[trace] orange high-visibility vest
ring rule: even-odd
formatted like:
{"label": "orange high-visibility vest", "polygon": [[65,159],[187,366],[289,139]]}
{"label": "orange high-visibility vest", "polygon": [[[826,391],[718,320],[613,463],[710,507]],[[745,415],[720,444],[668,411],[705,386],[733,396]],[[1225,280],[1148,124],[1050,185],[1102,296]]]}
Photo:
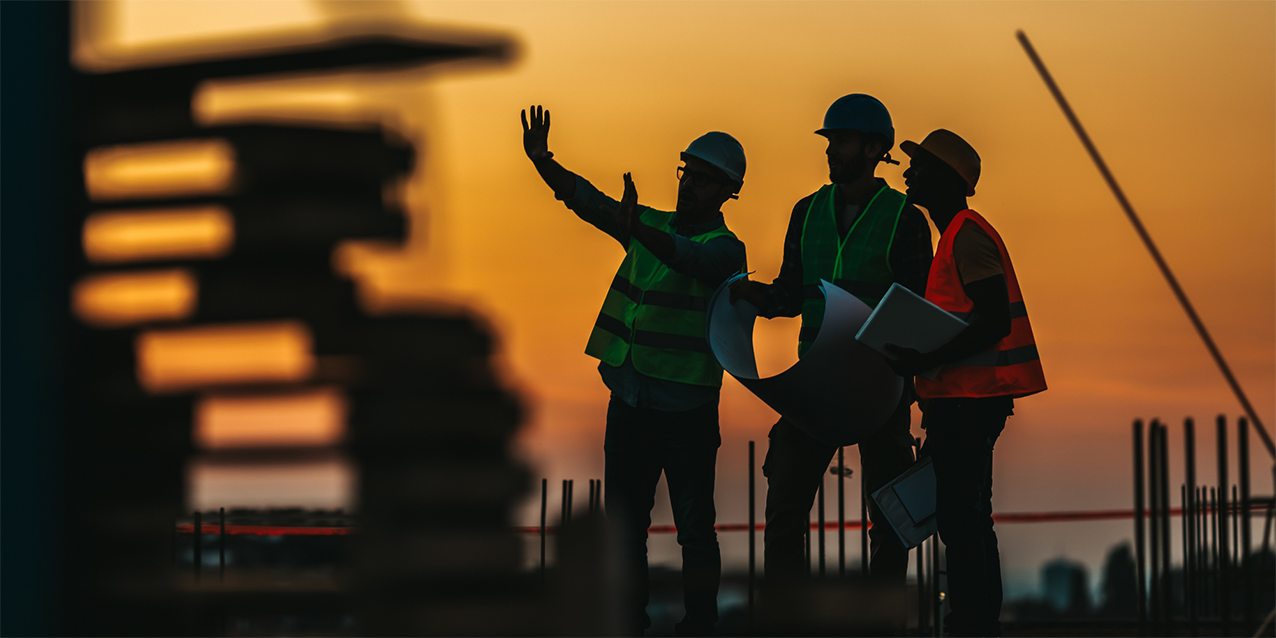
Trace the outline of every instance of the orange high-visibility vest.
{"label": "orange high-visibility vest", "polygon": [[953,248],[954,241],[963,224],[968,221],[978,224],[993,240],[998,249],[1006,280],[1010,305],[1011,333],[989,349],[943,367],[932,381],[919,376],[915,379],[918,396],[925,398],[960,397],[1027,396],[1046,389],[1043,371],[1021,292],[1009,255],[998,233],[975,211],[967,209],[957,214],[947,227],[938,244],[930,271],[925,298],[945,310],[965,320],[974,308],[974,303],[965,293],[954,259]]}

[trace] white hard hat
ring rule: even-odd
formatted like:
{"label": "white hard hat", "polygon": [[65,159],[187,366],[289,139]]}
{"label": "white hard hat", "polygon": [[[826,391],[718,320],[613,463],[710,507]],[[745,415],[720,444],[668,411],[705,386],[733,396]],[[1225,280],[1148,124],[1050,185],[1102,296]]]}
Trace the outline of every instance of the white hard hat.
{"label": "white hard hat", "polygon": [[687,148],[682,154],[684,161],[686,156],[692,156],[709,163],[723,171],[738,187],[742,186],[746,167],[746,161],[743,148],[737,140],[726,133],[714,131],[705,134],[691,142]]}

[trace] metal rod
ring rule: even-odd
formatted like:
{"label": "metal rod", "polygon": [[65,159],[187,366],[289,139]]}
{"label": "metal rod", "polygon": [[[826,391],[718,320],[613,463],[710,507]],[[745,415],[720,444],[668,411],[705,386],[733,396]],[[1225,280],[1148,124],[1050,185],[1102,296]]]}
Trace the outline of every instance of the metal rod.
{"label": "metal rod", "polygon": [[1189,635],[1196,636],[1198,632],[1198,619],[1196,605],[1197,592],[1196,587],[1197,562],[1196,509],[1198,504],[1196,496],[1194,420],[1189,417],[1184,420],[1185,485],[1184,492],[1186,500],[1183,506],[1184,536],[1184,600],[1188,617]]}
{"label": "metal rod", "polygon": [[548,491],[546,478],[542,478],[541,502],[540,517],[540,575],[542,584],[544,583],[546,575],[546,543],[547,529],[546,525],[547,513],[547,495]]}
{"label": "metal rod", "polygon": [[1229,524],[1228,520],[1229,508],[1227,503],[1229,478],[1228,459],[1227,423],[1225,415],[1219,415],[1216,423],[1217,429],[1218,488],[1217,495],[1219,577],[1219,602],[1220,630],[1223,636],[1230,636],[1230,553],[1228,547]]}
{"label": "metal rod", "polygon": [[807,573],[809,576],[812,568],[811,561],[812,558],[811,553],[811,520],[810,511],[808,510],[806,527],[804,537],[804,545]]}
{"label": "metal rod", "polygon": [[1149,588],[1149,615],[1150,627],[1156,635],[1163,635],[1159,628],[1161,620],[1161,553],[1160,548],[1161,540],[1160,509],[1161,501],[1159,491],[1159,466],[1160,460],[1158,440],[1161,432],[1159,422],[1155,419],[1150,422],[1147,443],[1148,474],[1149,538],[1150,579]]}
{"label": "metal rod", "polygon": [[756,556],[755,533],[756,529],[755,506],[755,442],[751,440],[748,443],[748,521],[749,525],[748,534],[748,619],[750,630],[754,626],[755,590],[755,566]]}
{"label": "metal rod", "polygon": [[1231,388],[1246,412],[1253,421],[1255,429],[1260,435],[1270,455],[1276,459],[1276,447],[1222,355],[1153,241],[1078,119],[1023,31],[1017,31],[1017,38],[1058,103],[1109,187],[1153,258]]}
{"label": "metal rod", "polygon": [[569,479],[567,487],[567,518],[570,523],[573,514],[574,494],[574,479]]}
{"label": "metal rod", "polygon": [[918,633],[919,637],[923,637],[927,635],[927,621],[928,599],[926,587],[926,579],[924,567],[925,541],[923,540],[916,549],[917,592],[918,614]]}
{"label": "metal rod", "polygon": [[589,489],[588,495],[587,512],[592,515],[594,508],[595,486],[594,479],[589,479],[588,489]]}
{"label": "metal rod", "polygon": [[1276,499],[1267,506],[1268,508],[1265,517],[1264,529],[1262,541],[1262,562],[1260,568],[1261,572],[1265,574],[1267,567],[1267,557],[1270,550],[1271,536],[1271,532],[1273,521],[1273,513],[1276,508]]}
{"label": "metal rod", "polygon": [[1229,567],[1239,569],[1239,557],[1238,553],[1239,541],[1239,529],[1238,522],[1240,517],[1239,508],[1238,488],[1236,484],[1231,485],[1231,511],[1229,515],[1231,519],[1231,563]]}
{"label": "metal rod", "polygon": [[1162,597],[1161,606],[1164,623],[1163,628],[1166,635],[1170,633],[1170,623],[1172,619],[1172,602],[1171,553],[1172,549],[1169,473],[1168,428],[1165,424],[1161,424],[1160,429],[1161,433],[1158,440],[1160,457],[1159,467],[1160,471],[1160,481],[1162,540],[1162,584],[1161,589]]}
{"label": "metal rod", "polygon": [[1218,510],[1217,491],[1215,487],[1209,487],[1209,504],[1210,518],[1209,522],[1210,534],[1210,552],[1209,556],[1210,564],[1209,586],[1210,590],[1210,603],[1209,608],[1211,614],[1217,614],[1221,604],[1218,599],[1220,583],[1219,578],[1220,567],[1218,549]]}
{"label": "metal rod", "polygon": [[838,572],[839,578],[845,578],[845,505],[844,488],[845,478],[844,447],[839,447],[838,454],[837,504],[838,512]]}
{"label": "metal rod", "polygon": [[818,526],[817,530],[818,548],[818,574],[821,578],[825,576],[826,567],[825,552],[825,509],[824,486],[825,482],[824,473],[821,471],[821,477],[817,492],[817,516]]}
{"label": "metal rod", "polygon": [[868,494],[864,483],[863,468],[860,468],[861,475],[860,479],[861,513],[860,525],[861,547],[861,574],[865,576],[869,575],[869,554],[868,550],[869,544],[869,527],[867,503]]}
{"label": "metal rod", "polygon": [[562,483],[561,510],[560,519],[560,528],[568,523],[569,517],[569,506],[568,481],[564,479]]}
{"label": "metal rod", "polygon": [[202,529],[201,514],[197,509],[194,514],[193,536],[192,534],[194,576],[195,580],[199,582],[201,574],[202,552]]}
{"label": "metal rod", "polygon": [[934,535],[930,544],[930,554],[931,560],[929,570],[933,586],[933,591],[930,599],[932,623],[932,636],[938,637],[942,635],[942,623],[940,594],[941,590],[939,577],[942,572],[940,548],[937,535]]}
{"label": "metal rod", "polygon": [[1241,522],[1240,526],[1241,532],[1240,547],[1241,558],[1240,567],[1243,572],[1243,585],[1244,623],[1245,633],[1252,633],[1256,622],[1256,602],[1254,598],[1254,567],[1252,557],[1252,535],[1251,490],[1249,471],[1248,429],[1245,417],[1240,417],[1237,427],[1239,497]]}
{"label": "metal rod", "polygon": [[219,580],[224,581],[226,564],[226,532],[225,507],[219,508]]}
{"label": "metal rod", "polygon": [[1207,490],[1203,487],[1198,487],[1195,496],[1195,500],[1198,505],[1196,513],[1196,590],[1197,594],[1196,607],[1199,613],[1203,615],[1208,615],[1208,565],[1206,520],[1208,516]]}
{"label": "metal rod", "polygon": [[1180,494],[1180,506],[1182,514],[1180,518],[1181,526],[1181,550],[1183,558],[1182,568],[1183,590],[1185,609],[1189,627],[1194,626],[1194,622],[1187,608],[1190,608],[1190,576],[1189,565],[1190,561],[1189,538],[1189,525],[1190,509],[1188,493],[1186,484],[1182,484]]}
{"label": "metal rod", "polygon": [[1136,616],[1139,637],[1146,635],[1147,612],[1146,601],[1146,558],[1144,515],[1144,496],[1143,421],[1137,418],[1133,425],[1134,505],[1135,554],[1136,570]]}

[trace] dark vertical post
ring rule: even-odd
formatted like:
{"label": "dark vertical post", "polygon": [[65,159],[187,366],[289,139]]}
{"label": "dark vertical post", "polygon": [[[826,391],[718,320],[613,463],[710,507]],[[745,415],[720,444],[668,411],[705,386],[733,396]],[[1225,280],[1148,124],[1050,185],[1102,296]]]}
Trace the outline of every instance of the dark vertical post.
{"label": "dark vertical post", "polygon": [[1219,578],[1220,567],[1218,549],[1218,511],[1217,490],[1212,486],[1209,490],[1209,507],[1210,517],[1209,521],[1210,541],[1210,573],[1209,577],[1210,599],[1210,610],[1212,614],[1217,614],[1220,607],[1218,597],[1220,585]]}
{"label": "dark vertical post", "polygon": [[201,514],[198,510],[194,512],[194,520],[192,542],[193,549],[192,552],[195,581],[199,581],[201,574],[202,552],[202,527]]}
{"label": "dark vertical post", "polygon": [[748,616],[749,626],[752,631],[754,620],[755,570],[756,551],[755,542],[755,442],[751,440],[748,444],[748,547],[749,554],[748,561]]}
{"label": "dark vertical post", "polygon": [[1262,562],[1259,567],[1261,573],[1265,573],[1267,568],[1267,555],[1270,549],[1271,529],[1273,522],[1273,512],[1276,504],[1269,504],[1266,512],[1265,519],[1261,553],[1262,558]]}
{"label": "dark vertical post", "polygon": [[917,596],[918,610],[918,636],[922,637],[926,636],[926,620],[927,600],[926,582],[924,566],[925,540],[916,547]]}
{"label": "dark vertical post", "polygon": [[595,484],[593,479],[589,479],[589,483],[588,488],[589,490],[588,495],[587,512],[592,515],[594,508]]}
{"label": "dark vertical post", "polygon": [[1189,498],[1186,484],[1182,484],[1180,497],[1181,517],[1181,549],[1183,558],[1182,567],[1182,573],[1184,609],[1190,631],[1195,631],[1195,618],[1191,611],[1191,586],[1189,565],[1191,560],[1191,551],[1189,543],[1189,519],[1190,513]]}
{"label": "dark vertical post", "polygon": [[867,490],[864,484],[863,468],[861,466],[861,475],[860,479],[861,491],[861,574],[867,576],[869,572],[869,557],[868,553],[869,541],[869,524],[867,512]]}
{"label": "dark vertical post", "polygon": [[1194,636],[1198,633],[1196,601],[1198,595],[1196,577],[1198,569],[1197,557],[1196,512],[1198,505],[1195,471],[1195,446],[1194,421],[1191,417],[1184,419],[1185,489],[1185,501],[1183,505],[1184,537],[1184,565],[1183,569],[1185,593],[1184,600],[1188,617],[1189,633]]}
{"label": "dark vertical post", "polygon": [[1244,621],[1245,633],[1250,633],[1255,630],[1256,614],[1254,595],[1254,567],[1251,555],[1252,545],[1251,530],[1252,518],[1250,501],[1251,497],[1249,467],[1248,437],[1249,433],[1247,419],[1240,417],[1237,430],[1239,497],[1241,525],[1240,552],[1241,556],[1240,567],[1243,573],[1243,587]]}
{"label": "dark vertical post", "polygon": [[1146,606],[1146,566],[1145,562],[1144,495],[1143,422],[1137,418],[1133,423],[1134,509],[1136,575],[1136,618],[1138,626],[1138,633],[1141,637],[1146,634],[1147,611]]}
{"label": "dark vertical post", "polygon": [[838,454],[838,475],[837,488],[838,510],[838,547],[839,565],[838,572],[839,578],[845,577],[845,517],[844,486],[845,480],[844,447],[839,447]]}
{"label": "dark vertical post", "polygon": [[1220,631],[1223,636],[1230,636],[1230,571],[1229,567],[1230,555],[1228,548],[1228,515],[1227,494],[1229,482],[1227,429],[1226,416],[1220,415],[1217,421],[1217,452],[1218,464],[1217,513],[1218,520],[1219,596]]}
{"label": "dark vertical post", "polygon": [[569,479],[567,482],[567,518],[570,522],[573,513],[574,495],[574,479]]}
{"label": "dark vertical post", "polygon": [[933,625],[933,634],[935,638],[939,638],[942,633],[944,621],[942,611],[943,602],[939,600],[939,575],[945,571],[939,564],[939,534],[930,537],[930,574],[931,590],[934,590],[930,597],[930,620]]}
{"label": "dark vertical post", "polygon": [[1169,484],[1168,426],[1161,424],[1158,443],[1160,458],[1159,463],[1160,477],[1159,475],[1161,504],[1162,574],[1161,592],[1162,596],[1161,609],[1164,622],[1164,631],[1168,635],[1171,630],[1173,604],[1171,566],[1172,541],[1171,532],[1171,518]]}
{"label": "dark vertical post", "polygon": [[560,521],[560,528],[566,525],[569,519],[569,501],[568,482],[565,478],[562,482],[561,508]]}
{"label": "dark vertical post", "polygon": [[226,545],[226,532],[225,511],[224,507],[219,508],[219,580],[224,581],[226,562],[226,557],[225,553]]}
{"label": "dark vertical post", "polygon": [[823,473],[821,473],[821,479],[817,491],[817,521],[818,527],[817,531],[818,549],[818,574],[821,578],[825,576],[825,511],[824,485],[826,481]]}
{"label": "dark vertical post", "polygon": [[1161,618],[1160,603],[1161,599],[1160,528],[1159,461],[1158,440],[1161,432],[1159,422],[1154,419],[1149,424],[1147,447],[1148,472],[1147,476],[1149,523],[1148,527],[1149,537],[1149,559],[1150,574],[1148,603],[1150,627],[1155,635],[1162,635],[1158,628]]}
{"label": "dark vertical post", "polygon": [[540,575],[542,584],[544,583],[546,574],[546,542],[547,530],[546,526],[547,512],[547,479],[542,477],[542,486],[540,518]]}
{"label": "dark vertical post", "polygon": [[804,545],[806,565],[808,576],[811,572],[811,519],[809,510],[808,509],[807,522],[804,535]]}
{"label": "dark vertical post", "polygon": [[1236,484],[1231,484],[1231,563],[1230,567],[1234,569],[1240,565],[1240,499],[1239,490],[1236,490]]}

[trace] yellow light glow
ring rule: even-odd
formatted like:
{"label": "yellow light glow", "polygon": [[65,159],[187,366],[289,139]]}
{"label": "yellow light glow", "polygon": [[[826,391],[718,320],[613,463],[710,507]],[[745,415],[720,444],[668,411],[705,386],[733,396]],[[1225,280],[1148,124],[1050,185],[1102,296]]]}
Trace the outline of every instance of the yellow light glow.
{"label": "yellow light glow", "polygon": [[231,186],[235,173],[235,157],[233,148],[227,141],[219,139],[206,140],[190,140],[117,146],[94,149],[87,154],[84,163],[85,184],[90,197],[95,200],[111,200],[211,194],[224,191]]}
{"label": "yellow light glow", "polygon": [[75,285],[72,294],[72,303],[75,314],[82,322],[99,327],[116,327],[152,321],[179,320],[188,317],[195,309],[198,285],[192,274],[187,270],[175,269],[135,273],[113,273],[87,276]]}
{"label": "yellow light glow", "polygon": [[280,394],[243,396],[225,395],[211,395],[200,400],[196,409],[194,437],[198,446],[205,449],[218,449],[278,446],[326,446],[339,444],[345,436],[346,400],[337,389],[321,388]]}
{"label": "yellow light glow", "polygon": [[148,331],[140,334],[135,343],[138,379],[142,385],[152,392],[171,392],[216,385],[303,381],[312,374],[315,364],[309,330],[301,322],[280,322],[213,326],[164,331]]}
{"label": "yellow light glow", "polygon": [[224,256],[232,246],[234,239],[234,221],[228,210],[220,206],[197,207],[149,211],[135,210],[96,213],[87,218],[83,229],[82,240],[86,257],[91,261],[99,263],[112,263],[166,259],[210,259]]}

